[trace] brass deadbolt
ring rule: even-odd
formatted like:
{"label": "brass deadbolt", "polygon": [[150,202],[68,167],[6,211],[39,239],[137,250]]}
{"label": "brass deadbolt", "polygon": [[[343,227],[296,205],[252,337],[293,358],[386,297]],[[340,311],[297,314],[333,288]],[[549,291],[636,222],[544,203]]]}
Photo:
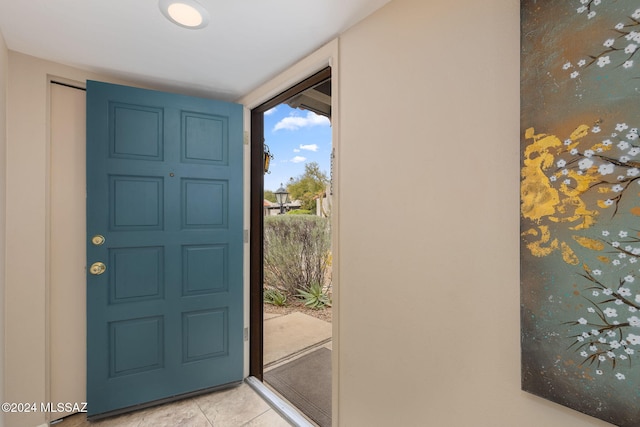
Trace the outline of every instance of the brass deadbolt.
{"label": "brass deadbolt", "polygon": [[92,244],[96,246],[99,246],[105,243],[105,237],[101,235],[96,235],[92,237]]}

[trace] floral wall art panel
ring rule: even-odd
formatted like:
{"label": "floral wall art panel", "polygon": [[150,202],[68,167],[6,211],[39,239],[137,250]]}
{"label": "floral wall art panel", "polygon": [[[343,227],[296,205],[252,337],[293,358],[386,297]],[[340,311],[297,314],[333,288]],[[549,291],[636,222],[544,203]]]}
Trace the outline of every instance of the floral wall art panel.
{"label": "floral wall art panel", "polygon": [[620,426],[640,426],[640,2],[636,0],[521,0],[521,308],[522,386],[523,390]]}

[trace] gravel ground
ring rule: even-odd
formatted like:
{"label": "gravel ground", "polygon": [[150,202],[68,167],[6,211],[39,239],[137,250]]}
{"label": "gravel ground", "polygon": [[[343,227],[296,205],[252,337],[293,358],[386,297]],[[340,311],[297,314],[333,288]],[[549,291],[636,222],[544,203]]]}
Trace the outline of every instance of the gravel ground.
{"label": "gravel ground", "polygon": [[303,301],[295,301],[290,302],[288,301],[286,306],[282,307],[266,303],[263,305],[264,313],[280,314],[282,315],[294,312],[300,312],[317,318],[330,323],[332,322],[332,309],[331,307],[320,309],[312,309],[305,307]]}

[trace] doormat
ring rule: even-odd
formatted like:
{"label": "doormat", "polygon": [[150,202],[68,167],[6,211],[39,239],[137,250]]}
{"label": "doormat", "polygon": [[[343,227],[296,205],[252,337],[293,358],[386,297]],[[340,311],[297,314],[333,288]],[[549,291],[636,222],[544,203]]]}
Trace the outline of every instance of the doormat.
{"label": "doormat", "polygon": [[331,427],[331,351],[323,347],[308,354],[264,373],[264,381],[272,387],[293,405],[321,427]]}

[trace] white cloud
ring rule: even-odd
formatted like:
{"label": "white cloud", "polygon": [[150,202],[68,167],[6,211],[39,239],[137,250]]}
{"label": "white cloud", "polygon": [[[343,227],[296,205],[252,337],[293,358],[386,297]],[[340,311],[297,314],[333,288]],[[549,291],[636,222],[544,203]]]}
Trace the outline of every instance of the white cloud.
{"label": "white cloud", "polygon": [[298,153],[302,151],[299,149],[293,149],[294,154],[295,153]]}
{"label": "white cloud", "polygon": [[276,112],[277,111],[277,107],[274,107],[270,109],[265,112],[264,111],[264,115],[266,115],[267,116],[272,114]]}
{"label": "white cloud", "polygon": [[327,117],[318,115],[312,112],[307,112],[306,117],[292,115],[284,118],[275,125],[273,130],[276,131],[282,129],[293,130],[297,130],[304,127],[319,126],[317,125],[325,126],[329,126],[330,122]]}
{"label": "white cloud", "polygon": [[306,145],[300,145],[300,149],[302,150],[306,150],[310,151],[317,152],[319,147],[318,146],[317,144],[310,144]]}
{"label": "white cloud", "polygon": [[296,156],[290,161],[293,163],[300,163],[306,161],[306,158],[301,156]]}

